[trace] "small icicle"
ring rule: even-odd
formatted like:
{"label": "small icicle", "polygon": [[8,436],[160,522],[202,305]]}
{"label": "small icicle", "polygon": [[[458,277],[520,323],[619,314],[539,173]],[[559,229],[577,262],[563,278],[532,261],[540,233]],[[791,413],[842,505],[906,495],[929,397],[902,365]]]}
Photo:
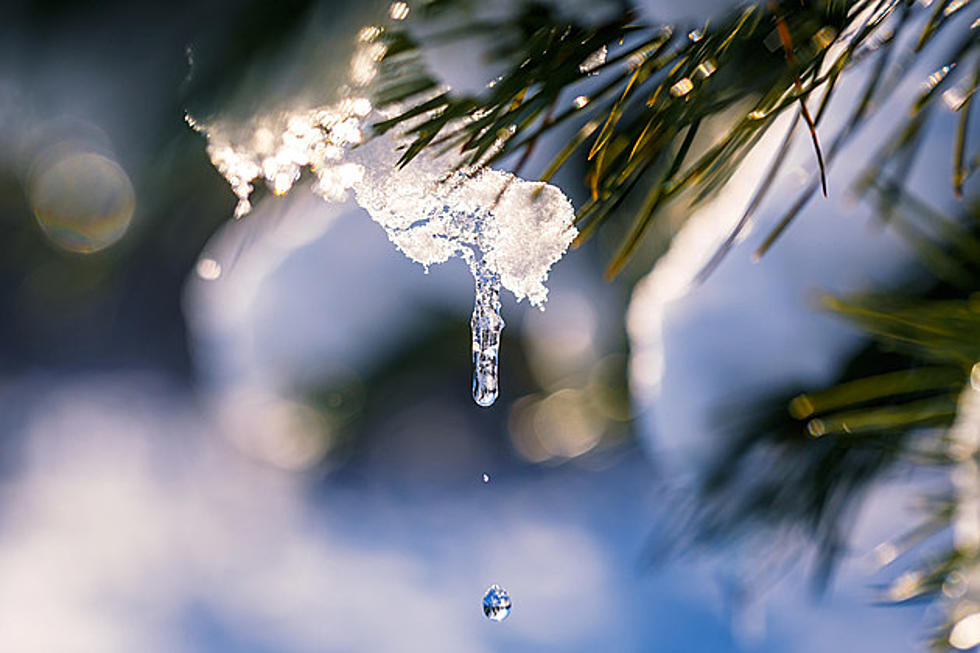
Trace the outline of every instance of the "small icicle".
{"label": "small icicle", "polygon": [[491,406],[498,396],[498,361],[500,334],[505,325],[501,317],[500,286],[499,274],[479,267],[475,272],[475,303],[471,321],[473,362],[474,366],[472,392],[475,402],[481,406]]}

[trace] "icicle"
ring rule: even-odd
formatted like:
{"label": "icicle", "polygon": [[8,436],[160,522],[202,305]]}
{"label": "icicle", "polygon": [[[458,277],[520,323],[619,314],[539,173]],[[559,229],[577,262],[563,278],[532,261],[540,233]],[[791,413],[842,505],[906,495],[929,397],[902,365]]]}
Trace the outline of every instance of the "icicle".
{"label": "icicle", "polygon": [[475,402],[481,406],[491,406],[498,396],[498,366],[500,335],[505,325],[500,313],[501,307],[500,296],[500,279],[497,273],[478,267],[475,271],[475,302],[471,321],[472,339],[473,375],[472,392]]}
{"label": "icicle", "polygon": [[[527,181],[504,171],[465,164],[459,156],[424,150],[405,167],[399,161],[411,123],[364,141],[366,125],[393,114],[375,114],[369,96],[350,96],[332,105],[263,113],[244,122],[218,120],[206,125],[187,115],[187,124],[208,137],[207,151],[215,167],[229,182],[239,201],[236,218],[251,210],[249,199],[255,180],[264,181],[277,196],[288,193],[307,168],[315,178],[311,189],[328,202],[344,201],[352,190],[355,199],[385,230],[390,240],[407,256],[427,268],[457,256],[465,261],[476,279],[476,297],[472,316],[473,398],[480,406],[492,406],[498,395],[498,352],[504,321],[501,317],[500,290],[506,287],[518,302],[527,298],[532,305],[542,307],[547,297],[546,279],[551,266],[561,258],[578,233],[574,226],[575,209],[559,188],[542,182]],[[352,58],[350,76],[353,87],[362,88],[375,78],[386,46],[377,40],[383,30],[370,25],[359,32],[359,44]],[[395,1],[391,6],[391,17],[397,21],[408,15],[408,4]],[[602,48],[587,60],[589,65],[601,66],[606,50]],[[446,128],[449,132],[477,116],[472,116]]]}

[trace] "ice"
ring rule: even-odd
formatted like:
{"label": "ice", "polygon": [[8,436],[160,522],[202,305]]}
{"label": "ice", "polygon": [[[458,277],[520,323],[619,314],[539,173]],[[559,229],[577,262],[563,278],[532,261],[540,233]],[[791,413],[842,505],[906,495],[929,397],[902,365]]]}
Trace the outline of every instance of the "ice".
{"label": "ice", "polygon": [[500,285],[499,276],[486,270],[481,270],[476,273],[475,303],[471,321],[473,366],[473,377],[472,392],[474,400],[479,406],[491,406],[498,396],[498,363],[500,335],[505,324],[500,314],[500,301],[499,297]]}
{"label": "ice", "polygon": [[365,171],[361,179],[353,185],[356,201],[385,229],[391,241],[411,259],[427,266],[458,256],[467,263],[475,279],[475,302],[472,316],[473,398],[480,406],[491,406],[498,396],[498,354],[502,327],[500,287],[510,290],[519,301],[525,298],[540,307],[547,298],[546,280],[551,265],[561,258],[577,232],[573,226],[574,208],[557,187],[537,182],[528,182],[506,172],[489,169],[451,171],[452,161],[422,154],[404,168],[397,168],[397,141],[381,136],[352,151],[351,158]]}
{"label": "ice", "polygon": [[[207,151],[214,166],[228,181],[237,198],[236,218],[249,213],[256,180],[263,181],[277,196],[289,192],[305,168],[314,174],[313,190],[327,201],[342,201],[352,194],[400,251],[426,268],[457,256],[467,264],[475,279],[476,295],[471,324],[474,362],[473,395],[479,406],[490,406],[498,396],[498,353],[503,320],[501,316],[500,290],[505,287],[520,301],[526,298],[540,308],[547,298],[546,280],[551,266],[561,258],[576,235],[573,205],[557,187],[541,182],[528,181],[501,170],[463,165],[458,155],[436,155],[424,151],[404,167],[396,165],[406,142],[397,130],[365,140],[370,124],[388,116],[378,114],[367,97],[351,96],[329,106],[283,110],[256,117],[239,125],[219,120],[204,124],[187,115],[187,123],[208,137]],[[362,32],[361,45],[352,57],[351,84],[356,88],[371,83],[384,48],[376,40],[380,27]]]}

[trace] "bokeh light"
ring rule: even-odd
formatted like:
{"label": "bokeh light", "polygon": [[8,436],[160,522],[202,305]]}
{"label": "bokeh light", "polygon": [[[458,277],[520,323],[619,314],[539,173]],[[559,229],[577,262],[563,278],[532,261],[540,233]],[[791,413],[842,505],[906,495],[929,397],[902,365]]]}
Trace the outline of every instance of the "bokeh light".
{"label": "bokeh light", "polygon": [[92,253],[105,249],[121,239],[130,225],[135,207],[135,194],[128,175],[117,163],[103,155],[91,152],[69,151],[45,158],[32,172],[28,186],[30,203],[35,216],[43,231],[54,244],[66,250],[81,253]]}
{"label": "bokeh light", "polygon": [[963,650],[972,648],[980,644],[980,613],[974,612],[959,620],[954,626],[951,632],[949,639],[950,644],[955,648]]}
{"label": "bokeh light", "polygon": [[566,290],[550,298],[547,310],[529,312],[522,329],[529,345],[528,352],[531,370],[540,384],[550,386],[563,377],[585,371],[596,357],[596,341],[598,326],[598,315],[585,294],[575,290]]}
{"label": "bokeh light", "polygon": [[606,420],[591,407],[590,395],[582,390],[567,388],[541,398],[527,397],[515,403],[510,416],[510,433],[513,444],[520,455],[530,462],[543,462],[554,459],[558,460],[574,458],[588,452],[598,445],[604,434]]}
{"label": "bokeh light", "polygon": [[327,421],[318,411],[304,403],[279,397],[264,391],[243,390],[238,391],[219,405],[219,419],[224,435],[240,450],[251,457],[285,470],[300,471],[308,469],[321,462],[328,451],[332,441]]}
{"label": "bokeh light", "polygon": [[207,257],[203,257],[198,260],[195,269],[197,274],[201,279],[210,281],[218,279],[221,275],[222,269],[220,263],[213,259]]}

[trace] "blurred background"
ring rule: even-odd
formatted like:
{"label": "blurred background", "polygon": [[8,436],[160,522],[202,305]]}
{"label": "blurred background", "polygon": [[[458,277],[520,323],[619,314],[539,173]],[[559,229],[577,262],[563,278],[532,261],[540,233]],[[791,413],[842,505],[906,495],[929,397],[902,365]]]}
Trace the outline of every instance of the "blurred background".
{"label": "blurred background", "polygon": [[[852,327],[816,308],[819,295],[914,283],[924,274],[908,244],[839,192],[812,204],[762,264],[749,262],[754,242],[742,242],[707,283],[687,293],[685,282],[745,205],[779,139],[766,138],[723,194],[697,212],[656,267],[636,265],[611,285],[601,275],[616,239],[601,237],[570,253],[552,270],[547,310],[530,309],[505,293],[500,399],[486,410],[470,398],[469,320],[473,279],[459,260],[424,271],[393,249],[382,230],[354,202],[326,204],[301,184],[285,198],[257,190],[252,214],[231,221],[236,200],[183,115],[235,117],[301,102],[333,102],[343,81],[358,29],[386,17],[387,3],[221,1],[144,3],[14,2],[0,10],[0,632],[0,650],[15,653],[386,651],[919,651],[934,614],[927,605],[879,608],[877,591],[903,570],[880,570],[880,544],[906,530],[918,491],[937,481],[926,472],[895,469],[879,478],[847,515],[835,571],[824,593],[810,591],[821,554],[799,530],[774,539],[767,529],[708,545],[675,536],[688,523],[697,475],[719,455],[727,428],[750,414],[759,395],[826,384],[866,342]],[[920,152],[912,185],[944,207],[953,116],[935,121],[936,143]],[[494,75],[470,45],[458,44],[431,62],[452,85],[479,87]],[[830,172],[830,188],[842,189],[890,122],[886,107]],[[730,5],[721,0],[678,4],[653,0],[643,10],[662,21],[696,25]],[[791,198],[812,167],[812,150],[801,139],[775,197]],[[485,620],[480,599],[494,582],[508,589],[515,607],[502,624]],[[899,111],[938,63],[924,56],[890,110]],[[575,169],[556,181],[577,205],[585,198]],[[539,171],[563,141],[541,144],[527,169]],[[759,456],[759,470],[779,463]]]}

